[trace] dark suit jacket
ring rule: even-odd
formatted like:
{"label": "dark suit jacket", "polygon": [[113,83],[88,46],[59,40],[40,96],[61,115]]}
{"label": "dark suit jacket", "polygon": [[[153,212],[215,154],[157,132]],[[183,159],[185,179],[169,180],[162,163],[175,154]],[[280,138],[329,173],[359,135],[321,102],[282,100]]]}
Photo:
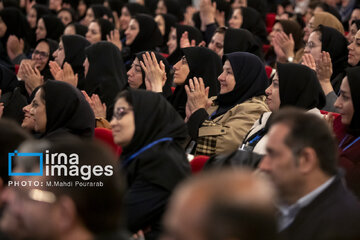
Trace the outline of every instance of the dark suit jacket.
{"label": "dark suit jacket", "polygon": [[360,204],[356,198],[344,185],[340,177],[337,176],[328,188],[327,188],[308,205],[300,210],[295,219],[289,226],[280,233],[281,239],[302,240],[350,240],[360,239]]}

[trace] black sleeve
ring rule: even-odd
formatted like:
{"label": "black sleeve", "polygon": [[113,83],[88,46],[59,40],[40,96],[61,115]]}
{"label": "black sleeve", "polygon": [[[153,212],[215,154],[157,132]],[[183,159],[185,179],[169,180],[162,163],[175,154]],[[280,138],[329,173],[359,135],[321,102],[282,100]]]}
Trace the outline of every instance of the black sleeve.
{"label": "black sleeve", "polygon": [[128,228],[131,232],[135,233],[141,229],[147,228],[150,226],[159,225],[161,221],[161,217],[165,209],[166,204],[170,195],[169,191],[161,187],[139,179],[134,182],[130,187],[126,193],[125,197],[125,201],[126,217]]}
{"label": "black sleeve", "polygon": [[198,135],[198,131],[202,124],[209,116],[205,109],[203,108],[202,108],[198,110],[191,115],[187,123],[189,134],[192,139],[196,139]]}

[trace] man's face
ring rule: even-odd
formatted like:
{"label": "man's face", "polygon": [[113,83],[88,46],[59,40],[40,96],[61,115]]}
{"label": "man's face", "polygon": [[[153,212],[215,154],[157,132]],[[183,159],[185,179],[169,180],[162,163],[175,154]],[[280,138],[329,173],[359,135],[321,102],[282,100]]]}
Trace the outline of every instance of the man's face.
{"label": "man's face", "polygon": [[201,195],[193,191],[184,191],[180,193],[182,194],[177,194],[171,203],[169,208],[165,216],[164,220],[165,230],[161,240],[206,240],[201,230],[202,224],[204,220],[203,218],[205,205],[206,205],[205,200]]}
{"label": "man's face", "polygon": [[261,162],[259,167],[261,171],[265,172],[272,179],[278,190],[280,195],[281,199],[286,202],[290,199],[293,200],[293,198],[296,194],[298,186],[301,186],[302,182],[302,177],[298,167],[298,158],[294,156],[292,151],[284,142],[290,130],[289,127],[281,123],[279,123],[271,127],[268,134],[269,136],[266,148],[267,153]]}

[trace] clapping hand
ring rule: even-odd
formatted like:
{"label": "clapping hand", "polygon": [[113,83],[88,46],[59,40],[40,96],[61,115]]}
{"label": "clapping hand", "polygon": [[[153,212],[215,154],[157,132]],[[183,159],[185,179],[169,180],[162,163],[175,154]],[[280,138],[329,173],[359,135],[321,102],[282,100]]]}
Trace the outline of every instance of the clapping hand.
{"label": "clapping hand", "polygon": [[208,101],[209,87],[205,87],[204,83],[202,78],[197,79],[199,78],[194,77],[194,78],[189,80],[189,85],[185,85],[185,89],[187,94],[187,102],[186,106],[187,118],[189,118],[193,113],[199,109],[203,108],[206,109],[209,107]]}
{"label": "clapping hand", "polygon": [[74,86],[75,87],[77,87],[78,81],[78,74],[74,74],[73,70],[70,64],[66,62],[64,64],[64,69],[61,69],[59,65],[55,62],[53,61],[49,61],[50,71],[53,76],[55,80],[66,82]]}
{"label": "clapping hand", "polygon": [[55,80],[59,80],[60,81],[63,77],[63,72],[60,66],[54,61],[50,61],[49,63],[50,71],[52,75]]}
{"label": "clapping hand", "polygon": [[302,58],[302,65],[304,65],[315,71],[316,71],[316,65],[315,60],[312,55],[307,53],[308,54],[304,54]]}
{"label": "clapping hand", "polygon": [[167,79],[166,74],[164,62],[160,61],[160,65],[158,62],[154,53],[152,51],[151,53],[151,57],[149,52],[146,52],[146,53],[142,55],[143,59],[144,60],[139,62],[145,74],[145,83],[147,90],[150,90],[156,92],[162,92],[162,89]]}
{"label": "clapping hand", "polygon": [[120,35],[119,30],[115,29],[116,30],[112,30],[107,36],[107,41],[112,43],[119,48],[120,52],[122,49],[122,43],[120,39]]}
{"label": "clapping hand", "polygon": [[103,118],[106,119],[106,114],[107,108],[105,103],[102,103],[98,95],[97,94],[93,94],[91,97],[91,99],[85,91],[82,91],[83,94],[85,98],[91,107],[94,113],[95,117],[99,118]]}
{"label": "clapping hand", "polygon": [[29,64],[31,63],[25,62],[21,64],[21,70],[22,80],[23,80],[25,84],[25,88],[26,88],[29,94],[31,94],[35,88],[43,84],[44,82],[43,76],[42,76],[37,68],[31,66],[33,65]]}

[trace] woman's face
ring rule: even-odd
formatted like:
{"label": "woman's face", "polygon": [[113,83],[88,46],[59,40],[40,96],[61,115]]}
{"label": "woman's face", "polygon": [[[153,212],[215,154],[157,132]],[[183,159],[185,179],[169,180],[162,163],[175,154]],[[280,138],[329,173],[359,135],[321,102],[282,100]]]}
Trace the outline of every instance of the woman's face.
{"label": "woman's face", "polygon": [[36,30],[36,39],[38,42],[38,40],[46,38],[47,32],[44,21],[41,17],[38,21],[37,27]]}
{"label": "woman's face", "polygon": [[167,43],[168,49],[168,51],[170,55],[176,50],[177,46],[177,35],[176,28],[174,28],[172,27],[170,32],[169,34],[169,38]]}
{"label": "woman's face", "polygon": [[340,87],[340,94],[336,101],[334,105],[338,110],[342,117],[341,122],[342,120],[342,124],[346,125],[350,125],[351,122],[354,114],[354,109],[351,94],[349,83],[347,77],[345,77],[342,82],[341,86]]}
{"label": "woman's face", "polygon": [[271,111],[274,112],[280,109],[280,99],[279,86],[279,82],[278,73],[276,72],[273,78],[272,83],[265,91],[266,95],[266,103]]}
{"label": "woman's face", "polygon": [[269,33],[268,39],[270,43],[270,45],[274,46],[273,45],[272,41],[275,36],[276,33],[279,32],[283,32],[283,28],[281,24],[278,22],[276,23],[275,23],[270,34]]}
{"label": "woman's face", "polygon": [[313,16],[308,23],[304,29],[304,35],[303,40],[306,42],[308,42],[309,37],[311,33],[315,28],[314,21],[315,21],[315,17]]}
{"label": "woman's face", "polygon": [[224,34],[217,32],[213,35],[213,36],[208,46],[208,48],[216,53],[222,58],[223,55],[224,41],[225,34]]}
{"label": "woman's face", "polygon": [[155,11],[156,14],[165,14],[167,13],[167,9],[165,4],[164,1],[160,0],[161,1],[158,1],[157,7]]}
{"label": "woman's face", "polygon": [[226,60],[223,66],[223,71],[219,77],[218,76],[218,80],[220,83],[220,94],[224,94],[232,91],[235,87],[236,83],[232,68],[230,63],[229,60]]}
{"label": "woman's face", "polygon": [[130,69],[127,73],[129,86],[132,88],[138,89],[141,86],[143,82],[143,77],[141,69],[141,66],[139,61],[136,57],[132,64]]}
{"label": "woman's face", "polygon": [[241,10],[239,9],[235,9],[229,21],[229,27],[239,29],[237,28],[241,28],[243,21],[243,17],[241,13]]}
{"label": "woman's face", "polygon": [[305,47],[304,52],[305,53],[311,54],[315,60],[315,61],[319,60],[321,55],[322,43],[320,40],[320,36],[319,32],[315,31],[317,32],[312,32],[309,37],[308,41]]}
{"label": "woman's face", "polygon": [[84,25],[89,26],[90,23],[94,20],[95,20],[95,16],[93,11],[92,8],[88,8],[86,12],[86,15],[84,19]]}
{"label": "woman's face", "polygon": [[131,20],[131,15],[128,9],[124,6],[121,11],[120,22],[120,30],[126,30],[128,27]]}
{"label": "woman's face", "polygon": [[78,5],[77,9],[79,16],[84,16],[86,12],[87,6],[84,1],[80,0]]}
{"label": "woman's face", "polygon": [[30,104],[28,105],[27,105],[22,109],[24,113],[24,118],[22,122],[21,127],[30,131],[34,130],[35,128],[35,121],[33,117],[31,116],[30,111],[32,105]]}
{"label": "woman's face", "polygon": [[84,76],[86,77],[88,73],[89,68],[89,64],[90,66],[87,56],[83,64],[84,70]]}
{"label": "woman's face", "polygon": [[[185,80],[186,82],[187,77],[190,72],[189,66],[187,60],[185,56],[183,56],[181,60],[176,63],[173,67],[174,71],[174,75],[173,80],[175,84],[180,85],[184,84]],[[200,77],[199,75],[198,77]]]}
{"label": "woman's face", "polygon": [[30,113],[31,116],[34,120],[34,127],[35,131],[42,133],[44,133],[46,130],[47,117],[46,114],[46,108],[45,101],[40,97],[43,90],[44,89],[39,89],[35,95],[35,96],[31,104]]}
{"label": "woman's face", "polygon": [[126,38],[126,45],[131,45],[134,41],[139,32],[140,31],[138,22],[134,19],[131,19],[131,20],[128,27],[125,32]]}
{"label": "woman's face", "polygon": [[45,67],[49,59],[50,51],[49,45],[46,42],[42,41],[36,47],[32,55],[32,59],[35,60],[35,67],[40,71],[42,71]]}
{"label": "woman's face", "polygon": [[59,44],[59,47],[53,54],[54,59],[56,63],[60,66],[62,66],[65,59],[65,52],[62,40],[61,40]]}
{"label": "woman's face", "polygon": [[96,43],[101,41],[101,29],[98,23],[96,22],[91,22],[88,28],[88,32],[86,34],[86,39],[92,44]]}
{"label": "woman's face", "polygon": [[65,26],[72,22],[72,14],[71,16],[70,12],[66,11],[62,11],[58,13],[57,17],[61,20],[64,25]]}
{"label": "woman's face", "polygon": [[4,21],[3,21],[1,17],[0,18],[0,38],[4,36],[7,30],[7,27]]}
{"label": "woman's face", "polygon": [[27,16],[27,20],[30,26],[30,28],[34,29],[35,27],[36,29],[37,17],[37,13],[35,9],[33,8],[31,8]]}
{"label": "woman's face", "polygon": [[164,19],[161,15],[157,15],[154,20],[155,20],[162,35],[163,37],[165,34],[165,23]]}
{"label": "woman's face", "polygon": [[125,147],[129,145],[134,135],[135,131],[135,120],[134,113],[131,106],[128,103],[125,99],[126,98],[120,98],[115,102],[113,117],[110,123],[112,128],[112,132],[114,140],[115,143],[123,147]]}
{"label": "woman's face", "polygon": [[64,33],[64,35],[74,35],[76,34],[76,30],[74,25],[72,24],[70,25],[69,25],[65,28]]}
{"label": "woman's face", "polygon": [[355,66],[359,63],[360,59],[360,29],[356,34],[352,43],[348,45],[348,51],[349,49],[348,56],[348,62],[351,66]]}
{"label": "woman's face", "polygon": [[356,25],[355,23],[351,25],[349,31],[348,35],[346,37],[350,45],[352,43],[356,34],[358,30]]}

